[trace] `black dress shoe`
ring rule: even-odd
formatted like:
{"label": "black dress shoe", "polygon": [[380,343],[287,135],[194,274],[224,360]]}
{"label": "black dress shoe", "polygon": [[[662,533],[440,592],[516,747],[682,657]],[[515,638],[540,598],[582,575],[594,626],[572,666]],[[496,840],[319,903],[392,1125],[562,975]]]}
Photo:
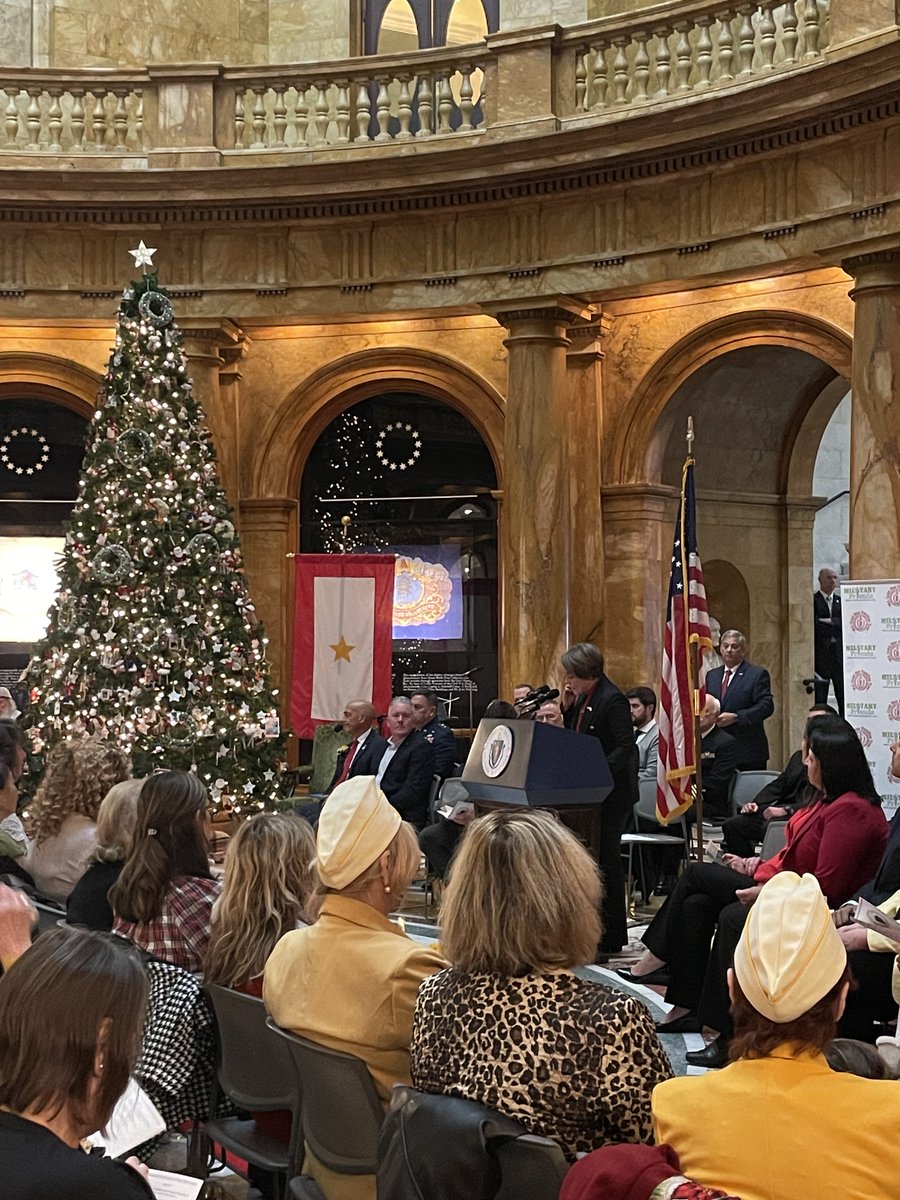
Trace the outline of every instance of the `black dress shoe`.
{"label": "black dress shoe", "polygon": [[660,985],[667,984],[669,980],[669,972],[668,967],[663,967],[644,975],[635,975],[629,967],[616,968],[616,974],[626,981],[632,984],[648,985]]}
{"label": "black dress shoe", "polygon": [[687,1052],[685,1056],[686,1062],[690,1065],[714,1069],[726,1066],[729,1060],[729,1041],[721,1035],[701,1050]]}
{"label": "black dress shoe", "polygon": [[656,1031],[660,1034],[681,1034],[698,1033],[702,1032],[702,1026],[695,1013],[687,1013],[671,1021],[665,1021],[655,1022]]}

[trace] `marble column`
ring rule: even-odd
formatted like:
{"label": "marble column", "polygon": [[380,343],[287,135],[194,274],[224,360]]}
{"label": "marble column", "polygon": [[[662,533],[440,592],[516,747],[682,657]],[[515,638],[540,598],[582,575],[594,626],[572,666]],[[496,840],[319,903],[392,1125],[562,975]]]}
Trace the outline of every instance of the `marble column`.
{"label": "marble column", "polygon": [[184,348],[195,393],[203,408],[216,451],[221,481],[231,506],[237,511],[240,489],[238,466],[237,385],[233,374],[226,379],[226,387],[222,387],[221,373],[226,361],[222,354],[242,349],[245,341],[238,326],[228,319],[212,320],[187,318],[180,322],[184,337]]}
{"label": "marble column", "polygon": [[509,695],[513,685],[523,679],[537,683],[558,680],[560,654],[573,639],[572,605],[573,547],[572,473],[577,469],[570,456],[566,368],[567,328],[576,317],[590,315],[583,307],[561,298],[494,313],[507,330],[508,380],[504,448],[504,494],[501,533],[501,694]]}
{"label": "marble column", "polygon": [[290,661],[290,634],[293,618],[294,561],[286,555],[296,552],[299,542],[299,501],[288,496],[244,499],[240,504],[241,542],[245,568],[257,613],[264,624],[269,641],[268,656],[274,684],[281,689],[282,717],[285,721],[288,714],[287,690],[291,678]]}
{"label": "marble column", "polygon": [[850,574],[853,579],[900,579],[900,424],[896,398],[900,393],[900,248],[863,254],[843,261],[842,267],[855,281],[851,295],[855,303],[852,385],[850,493]]}

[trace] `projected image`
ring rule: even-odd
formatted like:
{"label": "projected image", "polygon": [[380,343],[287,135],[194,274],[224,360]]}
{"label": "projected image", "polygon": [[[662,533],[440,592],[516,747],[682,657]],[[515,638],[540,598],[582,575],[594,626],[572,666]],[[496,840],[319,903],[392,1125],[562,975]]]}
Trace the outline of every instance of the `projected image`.
{"label": "projected image", "polygon": [[63,550],[63,538],[21,537],[0,537],[0,642],[33,643],[43,636],[46,629],[49,611],[58,587],[55,559]]}
{"label": "projected image", "polygon": [[458,547],[427,546],[423,547],[397,547],[393,550],[396,555],[393,618],[393,638],[398,639],[441,640],[462,638],[463,621],[461,574]]}

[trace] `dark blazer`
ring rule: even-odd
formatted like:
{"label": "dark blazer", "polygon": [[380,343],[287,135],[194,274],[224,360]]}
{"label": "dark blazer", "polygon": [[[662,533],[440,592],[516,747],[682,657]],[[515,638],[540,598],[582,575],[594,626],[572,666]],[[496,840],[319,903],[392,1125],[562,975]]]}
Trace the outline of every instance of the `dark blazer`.
{"label": "dark blazer", "polygon": [[736,714],[738,720],[726,729],[734,739],[737,747],[737,770],[765,769],[768,761],[769,749],[763,722],[774,713],[769,672],[764,668],[745,661],[737,667],[731,678],[724,701],[721,694],[725,667],[717,667],[706,676],[706,691],[721,701],[722,711]]}
{"label": "dark blazer", "polygon": [[832,608],[830,614],[825,597],[819,590],[813,595],[815,671],[829,679],[835,670],[839,669],[841,664],[842,634],[842,613],[840,597],[837,592],[833,593]]}
{"label": "dark blazer", "polygon": [[606,756],[614,782],[615,793],[625,790],[637,800],[638,751],[635,740],[629,702],[622,692],[604,674],[594,689],[564,713],[564,724],[568,728],[592,735],[599,740]]}
{"label": "dark blazer", "polygon": [[801,751],[794,752],[781,774],[764,787],[756,797],[757,811],[761,814],[769,807],[784,807],[789,817],[797,809],[815,797],[815,791],[809,783]]}
{"label": "dark blazer", "polygon": [[736,772],[737,747],[734,738],[725,730],[714,728],[701,738],[700,746],[702,783],[704,803],[704,815],[711,817],[726,817],[730,815],[729,798],[730,785]]}
{"label": "dark blazer", "polygon": [[[889,824],[888,838],[877,873],[874,878],[859,891],[859,895],[874,904],[879,905],[900,889],[900,808],[894,814]],[[849,895],[847,899],[856,898]]]}
{"label": "dark blazer", "polygon": [[451,775],[456,761],[457,753],[456,739],[450,729],[435,718],[419,731],[424,738],[432,745],[435,753],[435,773],[445,779]]}
{"label": "dark blazer", "polygon": [[[407,736],[399,746],[382,778],[381,788],[387,798],[403,817],[418,829],[426,824],[428,815],[428,798],[435,770],[434,749],[418,730]],[[362,775],[376,775],[387,744],[387,739],[372,734],[354,760],[349,773],[350,777]]]}

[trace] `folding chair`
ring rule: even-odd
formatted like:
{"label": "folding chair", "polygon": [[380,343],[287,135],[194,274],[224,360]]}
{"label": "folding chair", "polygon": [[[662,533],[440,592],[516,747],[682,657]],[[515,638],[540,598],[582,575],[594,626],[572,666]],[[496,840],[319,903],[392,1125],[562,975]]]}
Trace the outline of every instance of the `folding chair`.
{"label": "folding chair", "polygon": [[[671,825],[681,830],[682,838],[670,834],[647,832],[626,833],[622,835],[620,845],[627,848],[627,886],[633,893],[634,883],[633,861],[635,849],[637,849],[642,893],[645,903],[648,899],[643,852],[646,847],[681,846],[683,861],[687,862],[689,854],[689,834],[685,813]],[[656,822],[656,780],[640,780],[639,785],[639,798],[634,807],[635,823],[639,828],[639,818]]]}
{"label": "folding chair", "polygon": [[730,797],[732,815],[737,815],[743,805],[754,800],[759,793],[766,785],[779,776],[780,772],[768,770],[737,771],[731,784]]}

